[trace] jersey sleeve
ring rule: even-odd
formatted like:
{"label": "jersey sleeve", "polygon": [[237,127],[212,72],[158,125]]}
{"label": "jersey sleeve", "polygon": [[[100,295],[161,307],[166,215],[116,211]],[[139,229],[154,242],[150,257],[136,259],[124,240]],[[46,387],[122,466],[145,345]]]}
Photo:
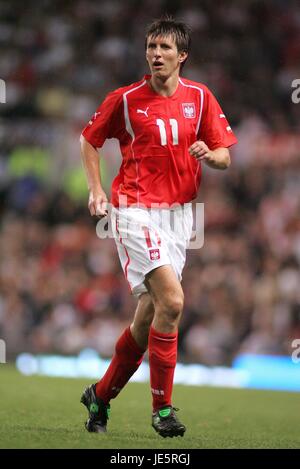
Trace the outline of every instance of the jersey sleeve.
{"label": "jersey sleeve", "polygon": [[220,147],[229,147],[238,142],[217,100],[210,90],[206,89],[204,96],[203,110],[198,134],[198,138],[204,141],[209,148],[209,149],[213,150]]}
{"label": "jersey sleeve", "polygon": [[117,91],[113,91],[107,95],[105,99],[96,111],[82,132],[82,134],[90,144],[99,149],[104,143],[107,138],[118,138],[122,128],[123,121],[122,117],[123,113],[123,104],[122,95]]}

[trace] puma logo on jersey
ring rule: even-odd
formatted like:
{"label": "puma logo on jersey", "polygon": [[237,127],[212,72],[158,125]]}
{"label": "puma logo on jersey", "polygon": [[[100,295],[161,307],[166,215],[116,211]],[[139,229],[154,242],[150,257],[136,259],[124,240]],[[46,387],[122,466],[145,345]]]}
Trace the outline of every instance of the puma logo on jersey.
{"label": "puma logo on jersey", "polygon": [[[230,126],[229,125],[226,127],[226,131],[228,132],[232,132],[232,130]],[[219,117],[222,118],[226,119],[226,116],[223,114],[219,114]]]}
{"label": "puma logo on jersey", "polygon": [[146,117],[148,117],[148,113],[149,105],[146,110],[137,109],[137,113],[140,113],[145,114]]}
{"label": "puma logo on jersey", "polygon": [[95,120],[97,117],[97,116],[101,114],[101,112],[95,112],[92,118],[89,122],[89,125],[93,125],[92,124]]}

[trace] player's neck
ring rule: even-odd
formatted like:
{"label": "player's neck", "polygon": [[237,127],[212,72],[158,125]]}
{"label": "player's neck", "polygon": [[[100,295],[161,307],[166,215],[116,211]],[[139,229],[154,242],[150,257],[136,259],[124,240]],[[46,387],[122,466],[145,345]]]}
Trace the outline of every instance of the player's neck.
{"label": "player's neck", "polygon": [[162,96],[168,97],[173,95],[175,92],[178,86],[179,79],[179,75],[175,74],[177,75],[172,75],[166,79],[164,78],[157,77],[152,75],[149,81],[149,84],[155,92]]}

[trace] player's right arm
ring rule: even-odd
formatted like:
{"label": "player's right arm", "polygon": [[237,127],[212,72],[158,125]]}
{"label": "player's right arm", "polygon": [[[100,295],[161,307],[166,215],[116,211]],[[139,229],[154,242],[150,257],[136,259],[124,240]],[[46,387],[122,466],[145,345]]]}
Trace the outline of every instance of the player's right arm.
{"label": "player's right arm", "polygon": [[102,147],[106,138],[119,137],[121,119],[120,114],[122,110],[120,105],[122,102],[122,95],[117,90],[108,94],[104,101],[99,107],[87,125],[84,129],[80,138],[81,148],[81,156],[87,179],[89,194],[89,200],[88,205],[91,215],[95,215],[101,217],[107,215],[107,197],[102,187],[101,180],[101,176],[99,164],[99,155],[97,149]]}
{"label": "player's right arm", "polygon": [[91,215],[95,215],[101,217],[107,215],[107,197],[102,187],[101,181],[101,177],[99,165],[99,155],[97,149],[88,142],[82,134],[80,138],[81,148],[81,157],[86,175],[88,185],[89,195],[88,207]]}

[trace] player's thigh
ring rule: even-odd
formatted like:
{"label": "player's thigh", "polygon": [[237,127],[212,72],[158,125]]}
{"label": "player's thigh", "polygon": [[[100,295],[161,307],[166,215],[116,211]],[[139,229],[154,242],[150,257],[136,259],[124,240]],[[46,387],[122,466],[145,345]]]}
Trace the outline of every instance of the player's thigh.
{"label": "player's thigh", "polygon": [[171,307],[175,305],[180,309],[183,305],[184,296],[182,288],[180,282],[171,265],[163,265],[153,270],[146,275],[145,283],[151,296],[153,299],[155,305],[162,306]]}

